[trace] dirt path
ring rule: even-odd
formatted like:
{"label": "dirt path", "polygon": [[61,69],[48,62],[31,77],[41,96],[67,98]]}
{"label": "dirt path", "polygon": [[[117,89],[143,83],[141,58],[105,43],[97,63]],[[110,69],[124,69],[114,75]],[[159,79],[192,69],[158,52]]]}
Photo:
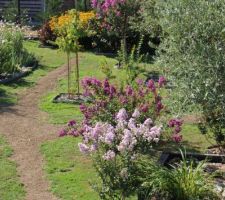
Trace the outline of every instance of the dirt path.
{"label": "dirt path", "polygon": [[19,95],[19,99],[18,104],[13,106],[0,108],[0,133],[5,135],[14,151],[14,154],[12,158],[18,165],[18,172],[21,178],[22,183],[25,185],[26,195],[26,200],[54,200],[58,199],[49,191],[49,184],[43,171],[43,158],[40,152],[40,145],[45,141],[53,139],[57,137],[56,132],[58,131],[59,127],[47,123],[47,114],[38,110],[38,102],[43,95],[54,88],[57,82],[57,78],[59,78],[66,75],[66,66],[58,68],[39,80],[36,86],[25,91],[24,94]]}

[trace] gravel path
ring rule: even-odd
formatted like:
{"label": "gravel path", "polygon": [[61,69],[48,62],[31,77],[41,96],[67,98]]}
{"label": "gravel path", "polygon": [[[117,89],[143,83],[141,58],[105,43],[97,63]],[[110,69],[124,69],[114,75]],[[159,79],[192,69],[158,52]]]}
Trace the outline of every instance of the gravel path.
{"label": "gravel path", "polygon": [[38,107],[38,102],[43,95],[55,88],[57,81],[56,79],[66,75],[66,65],[56,69],[46,75],[47,76],[41,78],[34,87],[27,89],[24,93],[19,95],[19,99],[18,104],[10,107],[0,107],[0,133],[6,136],[7,140],[14,150],[14,154],[12,158],[18,165],[18,172],[22,183],[24,184],[26,192],[26,200],[58,200],[49,190],[49,184],[46,179],[46,175],[43,171],[43,167],[44,163],[43,158],[40,152],[40,145],[44,142],[56,138],[59,127],[54,125],[48,124],[48,117],[46,113],[40,111]]}

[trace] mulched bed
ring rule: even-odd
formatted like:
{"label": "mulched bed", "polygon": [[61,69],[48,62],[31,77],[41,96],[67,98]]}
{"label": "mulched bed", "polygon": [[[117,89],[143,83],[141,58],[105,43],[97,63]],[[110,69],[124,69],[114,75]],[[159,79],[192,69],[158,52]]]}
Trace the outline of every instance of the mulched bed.
{"label": "mulched bed", "polygon": [[23,67],[22,66],[21,71],[13,73],[14,74],[0,74],[0,84],[5,84],[13,82],[27,75],[33,71],[38,65],[37,61],[32,67]]}
{"label": "mulched bed", "polygon": [[70,95],[67,93],[62,93],[58,95],[53,99],[53,103],[63,103],[76,104],[80,104],[90,102],[93,100],[89,97],[87,97],[82,95],[78,95],[70,94]]}

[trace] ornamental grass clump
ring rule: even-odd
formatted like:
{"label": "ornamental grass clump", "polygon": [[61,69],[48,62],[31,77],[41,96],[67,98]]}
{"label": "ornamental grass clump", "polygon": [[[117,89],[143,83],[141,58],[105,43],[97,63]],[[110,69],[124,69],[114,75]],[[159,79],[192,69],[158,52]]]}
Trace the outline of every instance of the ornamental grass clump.
{"label": "ornamental grass clump", "polygon": [[208,174],[204,171],[205,167],[205,162],[201,162],[197,163],[192,160],[188,160],[185,156],[181,150],[182,160],[180,163],[175,164],[169,169],[158,165],[146,159],[139,160],[137,166],[137,172],[141,182],[142,182],[139,192],[140,199],[150,199],[155,198],[158,200],[217,200],[221,199],[216,192],[214,183],[213,176]]}
{"label": "ornamental grass clump", "polygon": [[23,46],[23,42],[24,38],[23,36],[22,29],[14,24],[0,22],[0,74],[3,75],[12,74],[21,70],[21,67],[31,65],[35,62],[35,59],[33,55],[28,53],[26,49]]}

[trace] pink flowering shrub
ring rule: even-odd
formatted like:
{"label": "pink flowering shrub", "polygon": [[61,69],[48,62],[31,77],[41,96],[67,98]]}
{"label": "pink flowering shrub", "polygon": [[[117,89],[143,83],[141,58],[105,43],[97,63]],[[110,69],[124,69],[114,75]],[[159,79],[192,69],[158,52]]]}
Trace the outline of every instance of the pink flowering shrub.
{"label": "pink flowering shrub", "polygon": [[82,135],[83,142],[78,144],[80,151],[85,154],[90,155],[93,159],[94,165],[96,168],[99,176],[102,180],[102,184],[98,189],[101,199],[124,199],[129,196],[137,190],[139,182],[133,176],[136,163],[136,158],[145,151],[158,143],[160,139],[162,131],[162,127],[159,125],[155,125],[151,118],[147,118],[143,123],[139,123],[140,114],[137,114],[137,110],[131,115],[134,117],[128,117],[128,114],[124,108],[119,110],[115,117],[116,119],[116,125],[114,126],[106,122],[99,122],[92,126],[85,125],[85,130]]}
{"label": "pink flowering shrub", "polygon": [[138,14],[137,10],[138,11],[140,7],[140,2],[137,0],[92,0],[91,3],[92,7],[96,10],[97,14],[97,18],[101,21],[101,27],[109,31],[113,31],[118,33],[119,30],[120,35],[127,34],[127,33],[129,29],[129,24],[130,18]]}
{"label": "pink flowering shrub", "polygon": [[123,88],[118,88],[114,85],[110,84],[108,80],[101,81],[94,78],[86,78],[82,80],[82,84],[84,91],[84,95],[89,96],[94,99],[94,104],[81,104],[80,109],[83,114],[85,119],[85,123],[93,123],[97,121],[109,122],[114,126],[116,121],[115,116],[116,114],[122,107],[126,109],[128,116],[131,117],[132,113],[136,108],[136,114],[140,116],[140,122],[143,122],[150,115],[154,122],[156,119],[160,117],[161,113],[164,109],[164,106],[162,102],[162,98],[160,95],[160,90],[166,84],[165,78],[161,77],[159,82],[155,83],[152,79],[147,84],[142,80],[137,80],[137,84],[134,86],[128,85]]}
{"label": "pink flowering shrub", "polygon": [[127,37],[131,34],[132,30],[132,26],[131,23],[133,18],[137,18],[139,14],[140,5],[140,1],[138,0],[92,0],[91,3],[96,12],[96,18],[101,29],[107,31],[107,33],[113,34],[117,36],[121,39],[121,46],[124,59],[127,60]]}

